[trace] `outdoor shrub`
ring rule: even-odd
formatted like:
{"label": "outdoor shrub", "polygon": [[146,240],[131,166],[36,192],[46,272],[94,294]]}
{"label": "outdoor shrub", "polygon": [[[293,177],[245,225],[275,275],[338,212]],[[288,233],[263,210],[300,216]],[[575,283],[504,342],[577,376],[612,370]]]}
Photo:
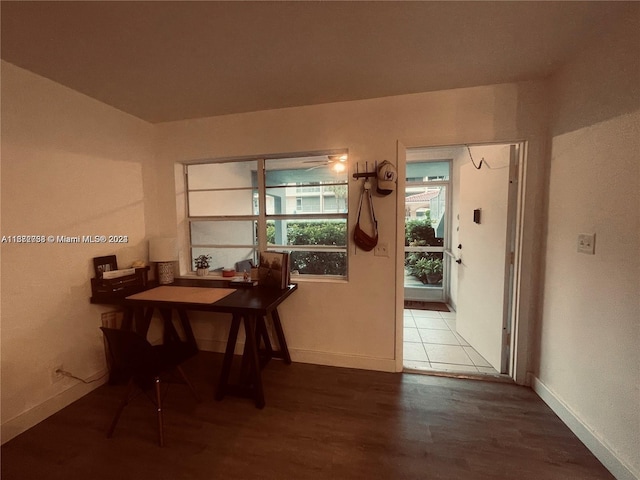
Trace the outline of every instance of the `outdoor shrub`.
{"label": "outdoor shrub", "polygon": [[[287,221],[287,245],[329,245],[344,246],[347,242],[346,222],[321,221]],[[301,274],[330,275],[346,275],[346,253],[336,252],[314,252],[294,251],[290,253],[291,271],[297,271]],[[267,225],[267,244],[275,244],[275,223],[270,221]]]}
{"label": "outdoor shrub", "polygon": [[431,225],[431,220],[428,214],[427,216],[416,219],[410,219],[405,222],[405,246],[442,246],[442,239],[436,238],[434,229]]}
{"label": "outdoor shrub", "polygon": [[346,254],[338,252],[309,252],[295,251],[290,253],[291,265],[291,269],[297,271],[301,274],[328,275],[346,275]]}

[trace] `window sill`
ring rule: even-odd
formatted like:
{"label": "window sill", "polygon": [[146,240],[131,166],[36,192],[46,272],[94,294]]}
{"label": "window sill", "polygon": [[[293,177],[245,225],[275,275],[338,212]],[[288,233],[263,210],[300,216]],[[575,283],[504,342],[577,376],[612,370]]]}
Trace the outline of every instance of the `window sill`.
{"label": "window sill", "polygon": [[[196,283],[208,284],[212,282],[222,282],[223,284],[227,284],[232,281],[242,280],[243,276],[227,277],[223,277],[220,275],[214,275],[200,276],[193,274],[183,274],[185,275],[176,276],[176,284],[184,283],[184,284],[188,283],[192,285]],[[343,284],[347,284],[349,279],[341,277],[296,275],[291,277],[291,283],[320,283]]]}
{"label": "window sill", "polygon": [[175,277],[181,279],[195,279],[207,281],[226,281],[233,280],[237,277],[223,277],[219,275],[212,274],[204,276],[200,276],[195,274],[184,274]]}
{"label": "window sill", "polygon": [[244,277],[241,276],[229,277],[223,277],[220,275],[215,275],[199,276],[195,274],[191,275],[187,274],[174,277],[175,279],[174,284],[181,286],[198,286],[222,288],[228,287],[231,281],[240,280]]}

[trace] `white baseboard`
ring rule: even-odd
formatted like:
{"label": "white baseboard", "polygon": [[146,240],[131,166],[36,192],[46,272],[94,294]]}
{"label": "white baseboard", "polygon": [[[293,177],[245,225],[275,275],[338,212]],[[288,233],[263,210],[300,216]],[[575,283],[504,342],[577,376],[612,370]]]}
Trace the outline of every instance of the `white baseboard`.
{"label": "white baseboard", "polygon": [[[369,370],[389,372],[395,372],[395,360],[370,357],[349,355],[314,351],[310,351],[290,348],[289,352],[293,362],[307,363],[312,364]],[[213,352],[224,353],[226,346],[226,342],[201,339],[196,339],[200,350]],[[241,355],[244,348],[244,342],[237,342],[234,354]]]}
{"label": "white baseboard", "polygon": [[86,384],[78,381],[67,389],[40,404],[35,406],[13,418],[1,424],[1,443],[3,444],[44,420],[87,394],[107,382],[108,378],[108,373],[106,369],[91,376],[87,381],[98,379],[95,383]]}
{"label": "white baseboard", "polygon": [[586,446],[603,465],[614,475],[617,480],[640,480],[640,472],[633,472],[630,466],[620,459],[612,449],[584,422],[573,411],[560,397],[535,376],[531,375],[531,386],[536,393],[554,412]]}
{"label": "white baseboard", "polygon": [[395,359],[388,359],[372,357],[358,356],[333,353],[290,349],[290,353],[292,361],[296,362],[338,367],[390,372],[396,372],[396,363]]}

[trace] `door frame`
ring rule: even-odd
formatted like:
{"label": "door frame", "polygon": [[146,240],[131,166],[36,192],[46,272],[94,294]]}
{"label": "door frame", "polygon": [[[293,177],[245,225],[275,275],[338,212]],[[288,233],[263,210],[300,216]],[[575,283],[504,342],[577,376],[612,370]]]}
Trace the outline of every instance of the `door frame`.
{"label": "door frame", "polygon": [[[508,313],[511,319],[511,329],[509,341],[510,354],[507,375],[520,385],[528,385],[528,359],[530,348],[530,340],[531,310],[521,302],[522,297],[531,298],[534,285],[530,282],[523,282],[524,279],[533,277],[534,266],[530,261],[523,262],[523,235],[533,221],[531,212],[527,211],[525,201],[527,191],[526,187],[528,164],[527,160],[528,142],[523,140],[513,140],[436,145],[422,144],[406,144],[399,140],[396,145],[397,169],[397,192],[404,192],[406,185],[406,151],[411,148],[438,148],[473,145],[518,144],[519,150],[517,171],[509,180],[517,183],[514,194],[510,191],[508,208],[515,221],[513,241],[513,269],[508,282],[510,291],[510,307]],[[403,195],[397,198],[396,251],[396,347],[395,351],[396,371],[403,372],[404,265],[404,244],[404,224],[405,204]],[[527,206],[531,209],[531,203]]]}

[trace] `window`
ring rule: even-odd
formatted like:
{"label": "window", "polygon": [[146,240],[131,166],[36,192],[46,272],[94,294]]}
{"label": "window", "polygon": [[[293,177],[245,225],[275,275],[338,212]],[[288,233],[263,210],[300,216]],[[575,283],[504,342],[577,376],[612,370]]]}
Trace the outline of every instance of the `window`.
{"label": "window", "polygon": [[447,230],[447,192],[449,188],[450,161],[429,161],[413,155],[411,150],[407,150],[407,174],[405,188],[405,275],[404,279],[405,291],[405,299],[425,301],[443,301],[445,292],[443,287],[446,283],[447,267],[443,264]]}
{"label": "window", "polygon": [[188,225],[190,236],[191,259],[202,254],[212,255],[211,268],[233,267],[236,263],[245,260],[256,261],[259,250],[290,251],[292,275],[323,275],[347,277],[347,223],[348,205],[346,168],[335,168],[340,161],[335,155],[306,156],[269,158],[187,165],[185,169],[187,190]]}
{"label": "window", "polygon": [[258,191],[256,176],[258,160],[242,162],[214,163],[189,165],[185,168],[187,189],[188,222],[192,263],[189,270],[194,270],[193,259],[200,255],[211,255],[212,259],[210,263],[213,268],[224,267],[234,267],[235,263],[242,260],[254,259],[257,246],[256,237],[258,205],[257,201]]}

